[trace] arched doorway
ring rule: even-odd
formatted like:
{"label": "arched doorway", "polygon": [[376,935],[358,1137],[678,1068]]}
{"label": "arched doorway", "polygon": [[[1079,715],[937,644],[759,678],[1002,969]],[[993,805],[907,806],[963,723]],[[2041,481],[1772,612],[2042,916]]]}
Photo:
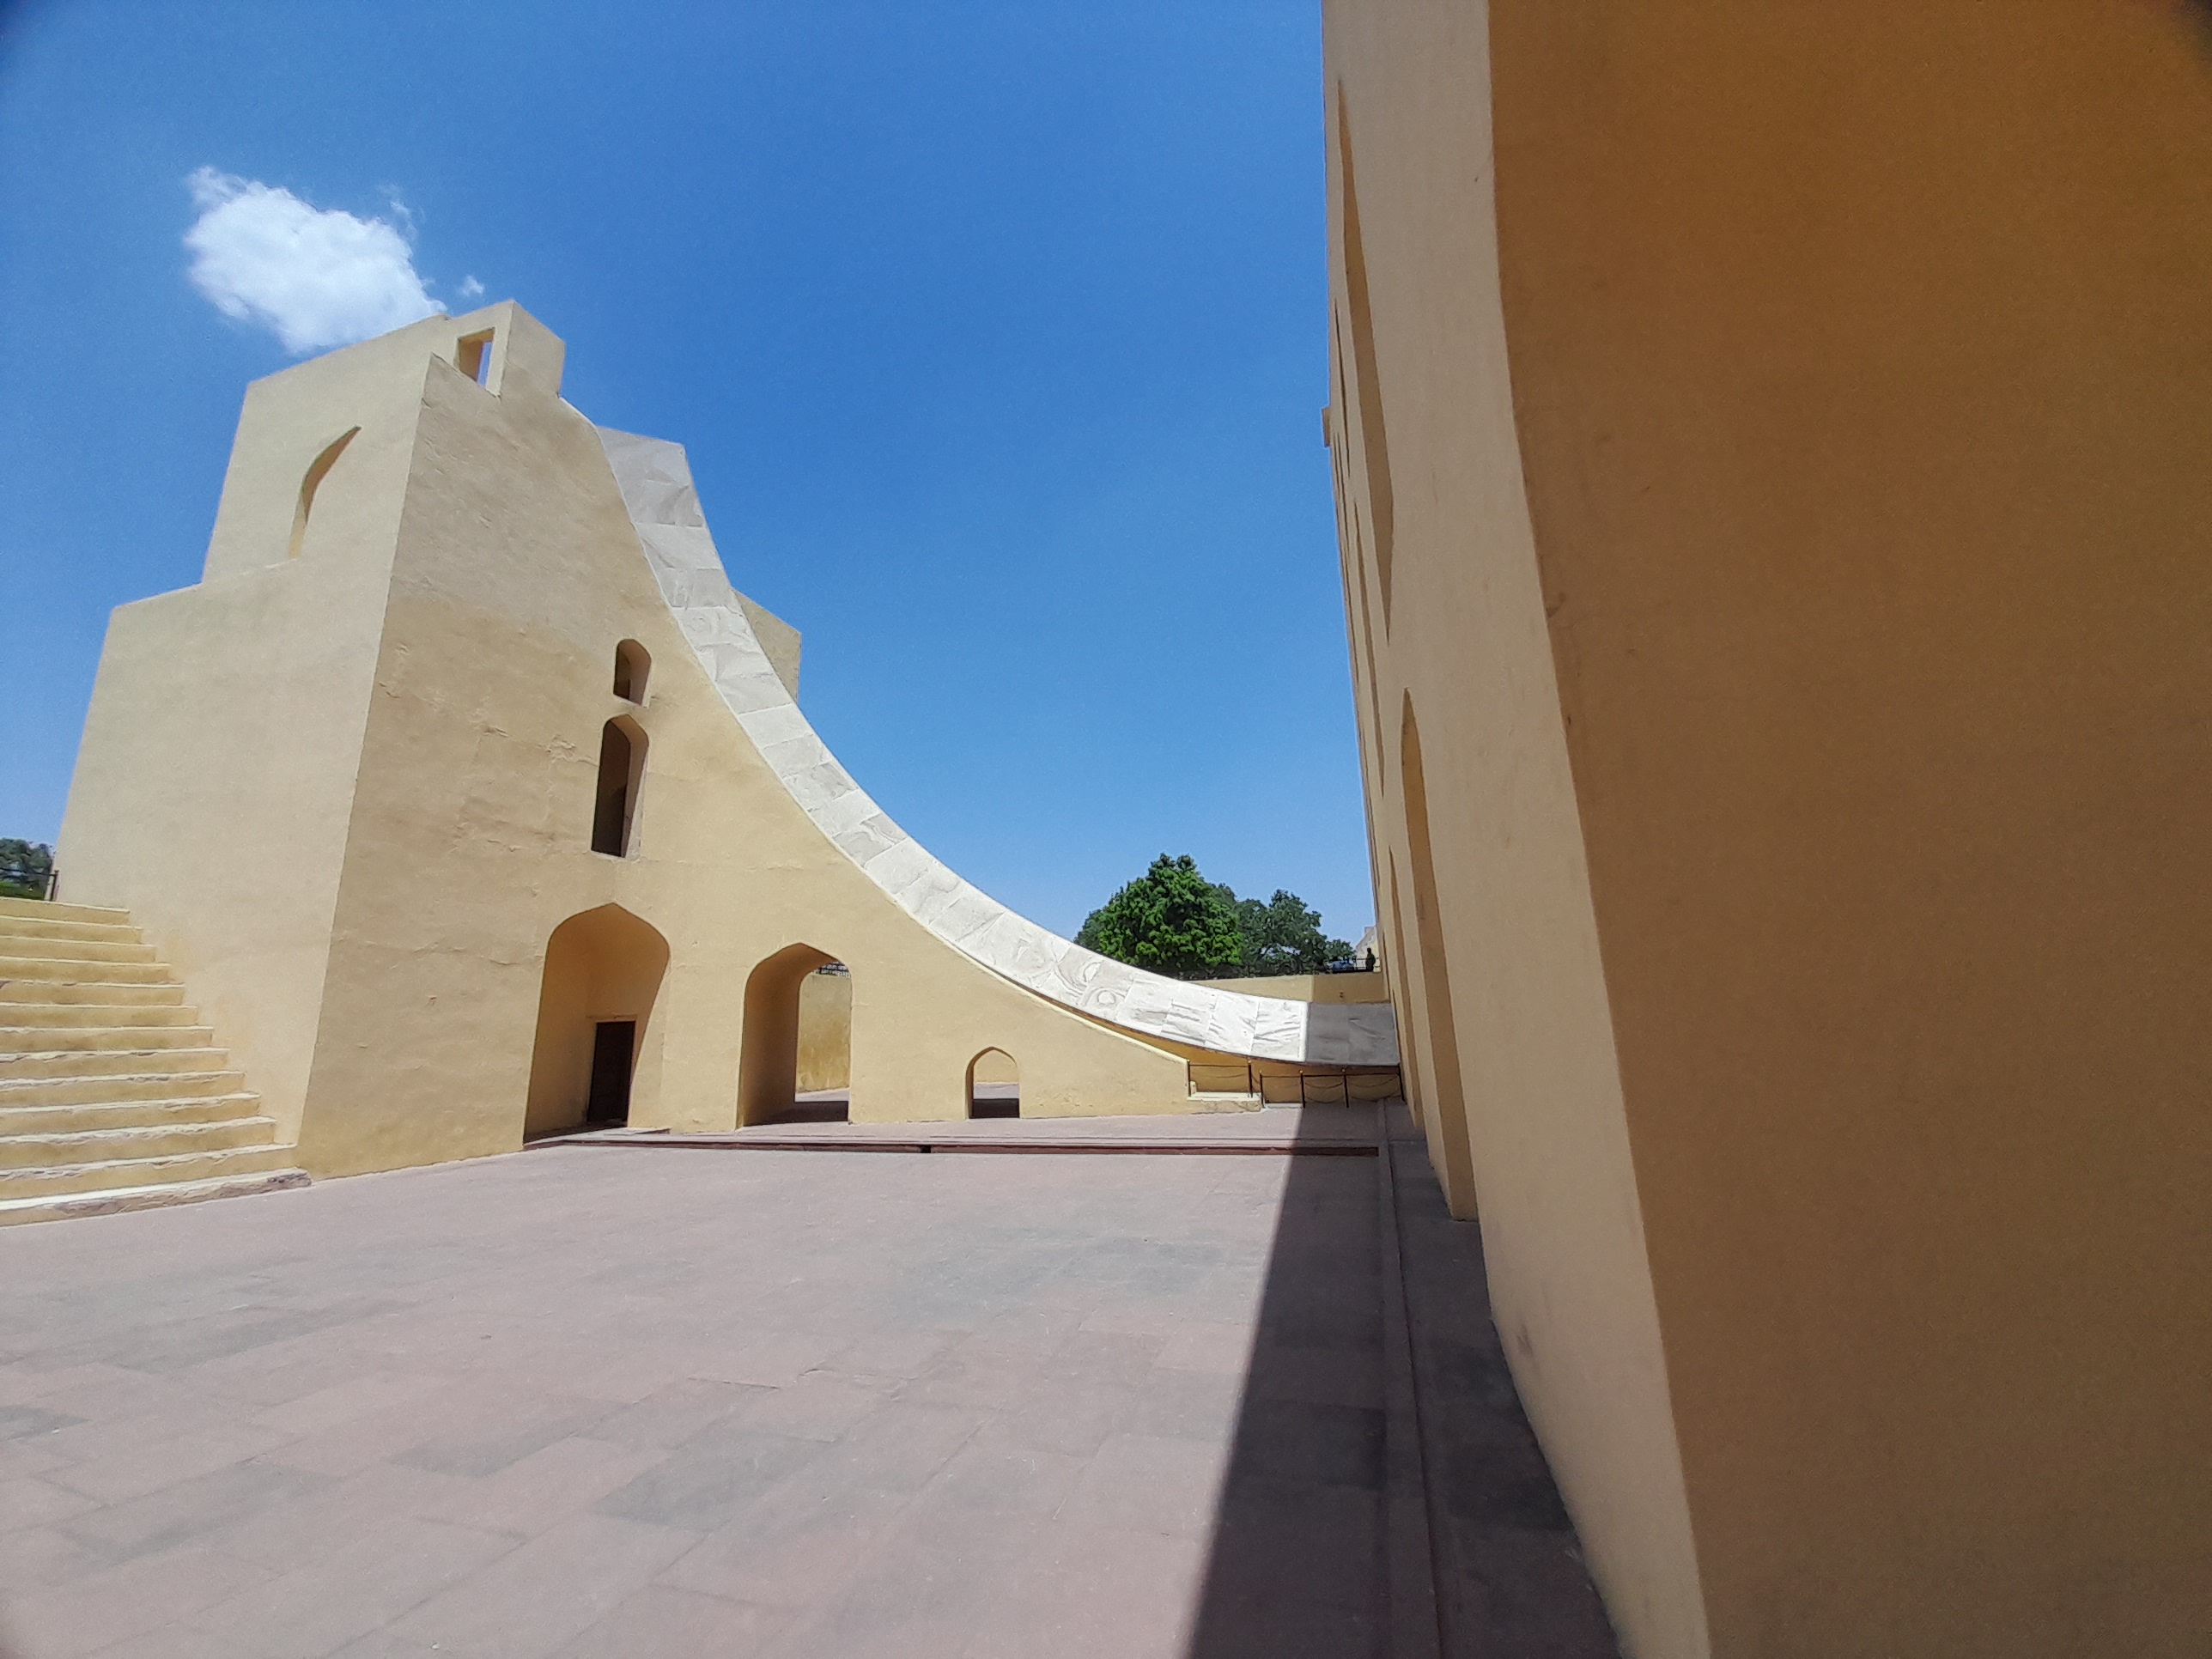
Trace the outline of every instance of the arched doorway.
{"label": "arched doorway", "polygon": [[554,930],[547,944],[526,1115],[525,1137],[590,1126],[617,1126],[629,1119],[641,1059],[647,1051],[653,1010],[669,957],[668,944],[655,928],[619,906],[609,904],[570,917]]}
{"label": "arched doorway", "polygon": [[969,1118],[1013,1118],[1021,1115],[1018,1065],[1008,1053],[994,1047],[981,1050],[968,1065],[967,1093]]}
{"label": "arched doorway", "polygon": [[[795,943],[761,961],[748,978],[744,996],[738,1084],[738,1121],[741,1126],[787,1120],[795,1115],[842,1118],[848,1108],[850,1073],[851,977],[842,963],[812,945]],[[805,1082],[817,1085],[803,1114],[799,1111],[802,1082],[802,1017],[805,1023]],[[840,1077],[842,1089],[825,1081]]]}
{"label": "arched doorway", "polygon": [[819,965],[802,977],[799,999],[798,1053],[793,1115],[811,1121],[844,1121],[850,1116],[852,975],[844,963],[833,962]]}

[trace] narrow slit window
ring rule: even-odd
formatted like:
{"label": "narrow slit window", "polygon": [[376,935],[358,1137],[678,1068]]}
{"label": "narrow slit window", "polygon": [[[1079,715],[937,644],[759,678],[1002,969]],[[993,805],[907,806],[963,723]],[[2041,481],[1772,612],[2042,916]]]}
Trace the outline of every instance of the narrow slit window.
{"label": "narrow slit window", "polygon": [[645,699],[647,681],[651,665],[648,653],[635,641],[625,640],[616,647],[612,688],[615,696],[641,705]]}
{"label": "narrow slit window", "polygon": [[317,492],[324,480],[360,428],[352,427],[325,447],[308,467],[300,487],[289,547],[289,557],[297,558],[302,551],[307,530]]}
{"label": "narrow slit window", "polygon": [[484,331],[461,337],[457,345],[456,364],[464,374],[478,384],[489,387],[495,331]]}
{"label": "narrow slit window", "polygon": [[632,847],[638,793],[647,751],[647,738],[641,729],[626,717],[607,721],[604,727],[597,784],[591,846],[593,851],[617,857],[628,857]]}

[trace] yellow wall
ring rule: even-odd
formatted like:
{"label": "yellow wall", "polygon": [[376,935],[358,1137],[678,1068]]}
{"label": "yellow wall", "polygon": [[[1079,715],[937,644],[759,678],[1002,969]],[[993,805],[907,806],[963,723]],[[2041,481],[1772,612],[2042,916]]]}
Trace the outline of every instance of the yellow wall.
{"label": "yellow wall", "polygon": [[[201,584],[118,608],[110,623],[59,845],[64,898],[129,908],[234,1054],[252,1058],[251,1084],[286,1141],[297,1137],[307,1087],[337,892],[416,432],[427,344],[405,332],[365,343],[249,388]],[[289,553],[301,479],[319,453],[352,426],[362,428],[319,487],[298,557]]]}
{"label": "yellow wall", "polygon": [[1298,1001],[1325,1003],[1381,1003],[1389,1000],[1385,976],[1380,971],[1323,975],[1290,975],[1195,981],[1216,988]]}
{"label": "yellow wall", "polygon": [[[2186,6],[1639,4],[1440,0],[1332,0],[1328,54],[1349,114],[1358,235],[1336,157],[1336,453],[1377,878],[1409,1060],[1447,1158],[1463,1141],[1507,1350],[1617,1621],[1637,1654],[1989,1656],[2199,1654],[2212,1625],[2212,1331],[2203,1197],[2212,885],[2206,883],[2212,619],[2212,51]],[[1423,981],[1407,701],[1414,709],[1448,1000]],[[1455,1047],[1466,1121],[1455,1128],[1435,1078],[1440,1046]]]}
{"label": "yellow wall", "polygon": [[[1455,1213],[1480,1213],[1493,1310],[1515,1376],[1576,1522],[1593,1572],[1632,1650],[1644,1656],[1704,1651],[1704,1607],[1570,768],[1532,534],[1522,501],[1489,198],[1487,44],[1480,7],[1336,0],[1327,10],[1332,203],[1332,433],[1362,751],[1379,887],[1377,902],[1408,1087]],[[1413,730],[1419,728],[1426,853],[1405,813]]]}
{"label": "yellow wall", "polygon": [[799,1043],[797,1086],[800,1091],[831,1091],[848,1087],[852,996],[851,975],[817,973],[809,975],[801,984],[799,1005]]}

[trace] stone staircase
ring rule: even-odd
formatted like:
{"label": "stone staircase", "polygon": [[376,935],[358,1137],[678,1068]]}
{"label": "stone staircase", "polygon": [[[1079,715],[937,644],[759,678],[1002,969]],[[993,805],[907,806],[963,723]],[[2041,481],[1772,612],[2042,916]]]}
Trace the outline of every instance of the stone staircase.
{"label": "stone staircase", "polygon": [[185,988],[121,910],[0,898],[0,1225],[167,1205],[306,1185],[309,1177],[295,1166],[295,1147],[276,1142],[276,1127],[194,1011],[184,1003]]}

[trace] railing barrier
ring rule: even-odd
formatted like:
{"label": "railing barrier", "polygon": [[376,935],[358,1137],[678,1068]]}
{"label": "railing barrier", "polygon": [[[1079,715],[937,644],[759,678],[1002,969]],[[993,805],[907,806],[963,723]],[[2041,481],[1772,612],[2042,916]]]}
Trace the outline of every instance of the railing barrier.
{"label": "railing barrier", "polygon": [[1311,1106],[1373,1103],[1402,1097],[1403,1085],[1396,1067],[1287,1073],[1266,1073],[1251,1063],[1188,1062],[1189,1093],[1258,1097],[1263,1103]]}

